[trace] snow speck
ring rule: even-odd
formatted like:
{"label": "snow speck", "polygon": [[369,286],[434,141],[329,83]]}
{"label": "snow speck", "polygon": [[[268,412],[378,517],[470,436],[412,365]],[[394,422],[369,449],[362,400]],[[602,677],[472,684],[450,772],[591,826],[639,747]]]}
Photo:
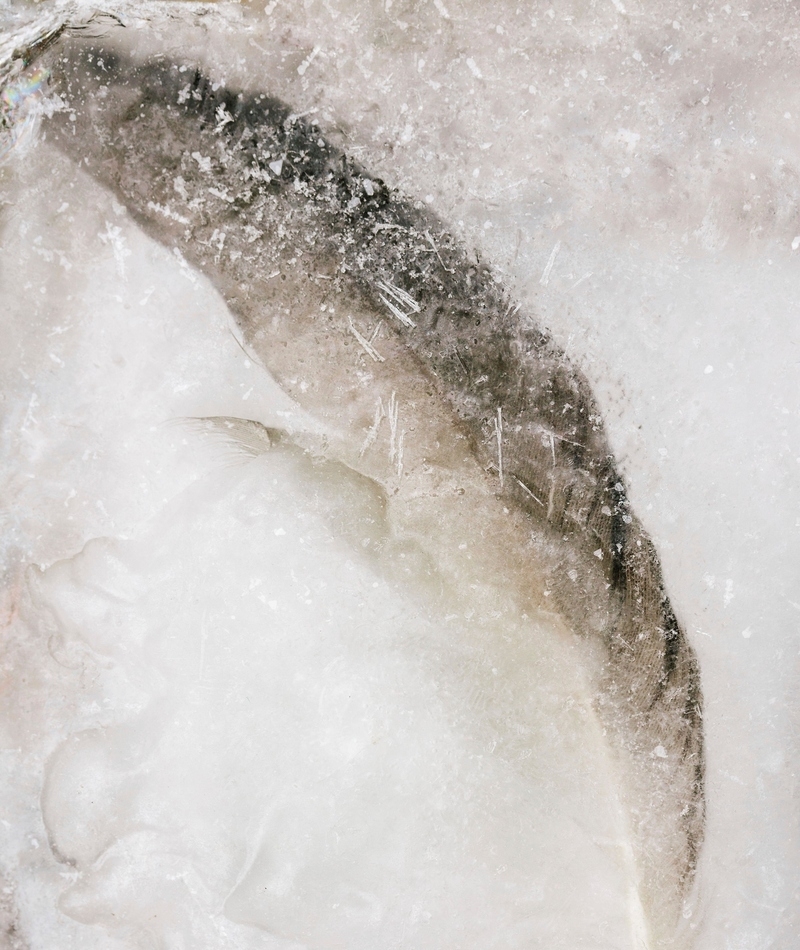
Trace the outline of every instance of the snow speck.
{"label": "snow speck", "polygon": [[312,51],[297,68],[297,72],[300,76],[304,75],[309,66],[320,52],[320,46],[315,46]]}
{"label": "snow speck", "polygon": [[733,586],[734,588],[733,580],[729,578],[725,582],[724,605],[727,608],[734,596]]}
{"label": "snow speck", "polygon": [[195,150],[191,155],[203,173],[211,173],[211,160],[209,156],[204,156]]}
{"label": "snow speck", "polygon": [[471,73],[477,78],[482,78],[482,74],[481,71],[473,58],[469,58],[465,61]]}

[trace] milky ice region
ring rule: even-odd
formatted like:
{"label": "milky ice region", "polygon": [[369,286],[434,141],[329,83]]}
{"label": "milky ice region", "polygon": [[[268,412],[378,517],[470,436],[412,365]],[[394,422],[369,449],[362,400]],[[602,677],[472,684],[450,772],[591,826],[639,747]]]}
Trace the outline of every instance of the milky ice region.
{"label": "milky ice region", "polygon": [[[0,189],[3,418],[3,667],[0,931],[11,948],[253,947],[789,947],[798,928],[795,763],[798,603],[796,257],[795,24],[783,6],[482,4],[336,0],[302,5],[119,4],[99,15],[76,4],[7,4],[3,14]],[[251,163],[242,131],[250,121],[262,129]]]}

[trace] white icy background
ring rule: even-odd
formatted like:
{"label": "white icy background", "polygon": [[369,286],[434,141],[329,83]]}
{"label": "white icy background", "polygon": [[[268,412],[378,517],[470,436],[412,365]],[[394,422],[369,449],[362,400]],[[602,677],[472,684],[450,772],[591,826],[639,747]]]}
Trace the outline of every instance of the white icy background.
{"label": "white icy background", "polygon": [[[223,448],[165,421],[182,415],[231,413],[286,426],[288,407],[232,339],[224,309],[209,288],[140,234],[108,197],[42,149],[13,157],[3,176],[3,297],[4,493],[10,554],[46,567],[90,544],[78,559],[17,577],[7,596],[10,623],[3,755],[13,787],[4,794],[9,881],[15,880],[23,930],[36,948],[134,946],[107,909],[125,889],[113,842],[124,833],[134,886],[122,903],[170,946],[225,946],[224,940],[264,940],[220,917],[220,896],[249,868],[280,895],[280,869],[259,867],[259,842],[286,839],[289,851],[313,870],[299,908],[275,901],[271,926],[282,934],[315,917],[310,946],[402,945],[405,924],[414,928],[410,946],[629,946],[623,863],[610,844],[617,818],[605,795],[599,753],[576,751],[590,726],[562,710],[574,672],[557,646],[535,681],[526,715],[540,716],[531,774],[508,787],[506,802],[528,802],[532,817],[524,830],[491,805],[493,776],[470,770],[480,725],[455,734],[429,683],[443,648],[409,662],[409,624],[436,645],[449,642],[410,592],[389,591],[329,528],[336,493],[310,505],[315,490],[268,455],[254,462],[232,461]],[[730,5],[580,5],[331,4],[253,11],[250,34],[213,28],[196,46],[228,81],[263,85],[302,110],[313,108],[367,166],[427,201],[497,264],[528,309],[547,325],[591,379],[638,511],[656,539],[671,596],[700,656],[706,704],[709,818],[692,933],[699,948],[792,947],[798,931],[797,761],[799,550],[798,334],[795,307],[799,100],[792,79],[798,35],[783,4],[753,12]],[[474,805],[442,797],[444,812],[470,823],[476,870],[445,844],[437,873],[424,868],[426,826],[403,826],[442,782],[436,775],[457,774],[473,785]],[[392,736],[392,749],[367,756],[375,788],[320,803],[310,785],[325,765],[295,755],[329,728],[328,755],[351,762],[381,734]],[[84,840],[64,842],[87,859],[109,848],[98,877],[80,881],[57,912],[52,901],[66,884],[43,835],[42,810],[69,818]],[[271,689],[289,693],[282,703],[263,693],[253,637],[288,601],[285,630],[333,628],[332,640],[279,645],[269,660]],[[410,843],[404,901],[417,912],[379,927],[369,897],[391,901],[380,863],[393,854],[392,835]],[[356,882],[339,901],[350,913],[330,913],[343,874],[328,850],[331,822],[349,822],[349,807],[367,839],[349,844]],[[494,814],[493,841],[517,876],[498,883],[482,869],[486,846],[478,815]],[[78,736],[70,753],[40,802],[43,763],[68,733]],[[509,932],[521,893],[531,929]],[[190,934],[191,891],[209,930]],[[249,924],[246,886],[228,916]],[[426,899],[441,922],[423,938]],[[112,926],[113,935],[74,923],[83,916]],[[81,768],[102,804],[82,799]],[[362,657],[364,629],[382,648]],[[270,780],[292,789],[277,805]],[[305,530],[316,539],[310,552],[297,547]],[[368,718],[379,692],[383,722]],[[403,711],[416,714],[415,728],[401,728]],[[385,694],[402,682],[403,702]],[[48,598],[58,618],[35,607]]]}

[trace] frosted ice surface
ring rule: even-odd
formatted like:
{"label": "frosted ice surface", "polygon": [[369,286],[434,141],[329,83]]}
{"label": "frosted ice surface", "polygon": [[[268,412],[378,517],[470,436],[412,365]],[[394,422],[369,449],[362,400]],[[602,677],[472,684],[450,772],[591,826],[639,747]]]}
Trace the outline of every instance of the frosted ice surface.
{"label": "frosted ice surface", "polygon": [[[216,82],[275,94],[370,171],[350,211],[380,194],[381,179],[435,210],[464,244],[492,261],[497,275],[585,373],[597,399],[635,511],[654,539],[673,606],[700,660],[707,762],[705,839],[677,927],[661,919],[653,881],[677,879],[667,864],[674,804],[630,771],[597,712],[603,653],[574,633],[529,545],[525,519],[497,493],[503,457],[484,472],[462,431],[408,367],[392,334],[423,324],[416,298],[382,278],[380,314],[287,290],[270,320],[314,311],[341,321],[353,344],[346,363],[313,355],[279,383],[264,365],[270,354],[231,317],[230,286],[200,272],[178,241],[153,240],[121,199],[98,184],[103,172],[57,151],[46,117],[18,121],[2,170],[3,636],[1,939],[14,948],[414,947],[791,948],[798,932],[796,815],[799,437],[796,302],[797,93],[787,80],[800,36],[784,9],[621,4],[567,7],[344,1],[245,8],[179,28],[151,6],[149,24],[119,5],[139,43],[200,61]],[[169,194],[141,195],[145,210],[181,235],[195,194],[189,172],[170,176]],[[213,221],[204,254],[224,268],[233,240]],[[501,449],[509,415],[487,415],[486,444]],[[219,157],[199,149],[187,159],[198,176],[211,174]],[[672,749],[653,740],[652,768],[671,775]],[[264,176],[290,176],[286,155],[269,155]],[[209,179],[208,194],[224,209],[232,195]],[[41,103],[36,75],[19,95]],[[429,233],[430,259],[451,260]],[[244,240],[258,248],[265,231],[252,225]],[[22,5],[3,12],[17,32]]]}
{"label": "frosted ice surface", "polygon": [[[528,618],[500,578],[473,594],[472,567],[437,566],[426,543],[394,538],[385,498],[374,483],[333,463],[309,458],[286,433],[314,427],[237,343],[223,304],[201,276],[189,281],[180,262],[144,237],[109,196],[71,169],[43,186],[41,160],[51,170],[59,159],[42,146],[17,194],[21,226],[10,233],[6,252],[23,266],[30,288],[9,281],[2,290],[10,312],[6,376],[14,385],[19,420],[6,457],[13,510],[7,559],[36,565],[18,576],[11,635],[31,678],[10,681],[8,743],[45,759],[40,818],[27,831],[44,845],[15,872],[29,888],[53,875],[61,914],[87,924],[141,921],[162,939],[216,947],[226,931],[250,942],[230,921],[322,945],[333,939],[364,946],[406,930],[420,947],[467,939],[486,946],[501,934],[514,946],[545,929],[557,946],[605,928],[626,934],[624,831],[572,645],[557,638],[561,623],[553,617]],[[252,460],[227,437],[224,422],[208,434],[188,417],[239,417],[246,402],[248,416],[277,433]],[[485,562],[471,528],[445,525],[458,558]],[[45,917],[30,925],[34,942],[69,938]],[[40,858],[48,849],[73,872],[70,887]],[[71,265],[64,277],[46,256],[66,247]],[[122,275],[108,232],[129,252]],[[47,235],[47,244],[29,240],[32,225]],[[38,302],[53,293],[63,297],[54,309]]]}
{"label": "frosted ice surface", "polygon": [[[179,262],[143,236],[115,203],[82,175],[17,190],[23,233],[10,233],[6,252],[23,265],[31,287],[3,286],[11,318],[6,378],[15,382],[20,422],[6,458],[14,504],[9,557],[31,562],[11,632],[33,679],[13,682],[8,742],[26,747],[38,729],[47,757],[41,800],[45,845],[76,874],[58,903],[62,914],[89,924],[149,918],[159,908],[158,934],[213,947],[231,920],[306,941],[391,939],[406,926],[420,947],[459,939],[524,941],[529,930],[558,930],[552,905],[572,919],[568,934],[624,927],[625,862],[619,826],[586,695],[575,689],[574,650],[547,637],[558,621],[528,619],[498,591],[488,604],[426,555],[425,544],[395,543],[384,499],[371,482],[329,462],[311,460],[286,436],[248,462],[218,427],[211,445],[185,417],[239,415],[247,392],[247,414],[274,431],[303,416],[235,341],[222,303],[203,279],[187,280]],[[61,275],[38,249],[67,248],[71,263],[58,307],[41,306],[32,288],[58,295]],[[112,229],[129,254],[124,275],[115,270],[116,250],[104,237]],[[25,883],[53,872],[23,859],[18,872]],[[31,224],[47,234],[47,244],[29,241]],[[209,919],[198,925],[193,907],[198,900]],[[50,716],[34,700],[37,695],[56,705]]]}

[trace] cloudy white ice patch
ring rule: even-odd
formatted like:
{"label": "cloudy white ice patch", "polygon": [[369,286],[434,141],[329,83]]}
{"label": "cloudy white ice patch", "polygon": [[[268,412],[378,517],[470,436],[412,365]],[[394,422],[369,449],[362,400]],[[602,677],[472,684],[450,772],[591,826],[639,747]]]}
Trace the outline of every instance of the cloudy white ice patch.
{"label": "cloudy white ice patch", "polygon": [[[794,409],[792,216],[792,115],[800,114],[777,77],[782,67],[773,47],[737,44],[740,36],[763,37],[767,26],[791,40],[791,24],[736,17],[736,11],[662,11],[629,21],[610,6],[591,19],[566,20],[556,11],[475,10],[458,22],[459,6],[448,3],[449,22],[431,6],[409,12],[398,4],[363,9],[356,23],[345,8],[272,9],[269,25],[293,31],[287,46],[265,42],[276,90],[300,111],[315,107],[358,130],[376,174],[403,182],[411,195],[428,196],[521,286],[528,301],[537,293],[548,325],[589,374],[631,488],[633,503],[655,536],[674,602],[703,660],[710,773],[709,831],[701,880],[705,909],[697,946],[768,946],[796,930],[788,897],[798,854],[789,830],[795,804],[786,778],[794,757],[788,711],[796,675],[792,638],[796,629],[794,496],[797,432]],[[64,886],[34,818],[13,823],[22,867],[16,901],[32,945],[49,946],[56,931],[62,944],[109,946],[93,927],[41,913],[32,881],[53,880],[54,893]],[[97,709],[73,726],[73,680],[60,693],[50,682],[38,696],[49,696],[50,727],[28,732],[48,752],[72,731],[97,727]],[[85,475],[112,459],[120,486],[138,469],[105,445],[81,463]],[[38,799],[41,753],[31,752],[28,770],[16,770],[21,803]],[[157,870],[160,842],[137,845],[142,860],[128,862],[162,882],[181,869]],[[72,523],[52,517],[28,534],[43,550]],[[42,425],[41,391],[26,390],[18,418]],[[41,250],[69,263],[96,249],[70,253],[70,241],[48,242],[43,232]],[[112,533],[88,491],[86,536]],[[76,480],[66,468],[69,484],[52,508],[29,494],[37,511],[77,514],[63,503]],[[16,327],[40,304],[40,281],[33,279]],[[101,268],[118,280],[110,248],[99,242]],[[80,531],[70,527],[58,557],[73,556]],[[46,327],[53,341],[67,337],[69,321],[57,319]],[[529,43],[544,43],[544,52],[510,69]],[[750,69],[761,81],[738,86],[725,78]],[[117,214],[106,206],[90,233],[100,234]],[[328,55],[318,55],[301,78],[296,70],[316,44]],[[37,368],[49,380],[60,364],[45,354]],[[632,152],[618,134],[619,128],[642,136]],[[539,283],[557,241],[562,242],[545,286]],[[473,77],[458,47],[465,47],[484,77]],[[142,297],[167,283],[163,277],[143,282]],[[49,284],[60,305],[72,289]],[[57,670],[43,653],[30,667]],[[231,60],[230,36],[223,37],[221,59]],[[178,265],[187,289],[197,274]],[[238,414],[212,403],[202,413]],[[182,434],[191,455],[198,433]],[[551,919],[557,931],[567,915],[555,910]],[[378,26],[389,46],[369,40]],[[52,356],[69,365],[68,354],[54,346]],[[182,471],[203,474],[208,459]],[[22,745],[14,735],[7,745],[12,757]],[[100,574],[96,554],[82,562]],[[519,102],[519,86],[537,105]],[[29,447],[47,453],[29,433]],[[138,511],[125,530],[133,537]]]}
{"label": "cloudy white ice patch", "polygon": [[[19,412],[37,396],[8,461],[18,523],[10,536],[9,639],[14,660],[6,727],[17,785],[3,803],[21,838],[13,876],[18,892],[17,923],[31,945],[87,945],[95,926],[125,947],[141,935],[198,946],[263,946],[264,934],[324,946],[332,936],[361,947],[406,931],[420,947],[463,939],[522,946],[558,916],[557,947],[611,926],[627,942],[629,901],[637,901],[625,824],[576,651],[555,616],[531,615],[501,578],[478,586],[486,544],[466,525],[451,525],[454,564],[443,565],[426,537],[398,539],[382,491],[371,480],[298,449],[291,434],[303,417],[236,341],[224,307],[202,277],[192,283],[169,253],[148,241],[85,176],[60,166],[47,188],[16,182],[26,224],[48,233],[48,248],[70,248],[70,289],[52,309],[43,302],[58,293],[64,269],[31,249],[26,228],[9,233],[9,251],[25,263],[31,287],[3,290],[14,318],[8,328]],[[277,437],[248,453],[218,425],[211,435],[185,417],[233,417],[248,394],[248,412]],[[128,279],[120,283],[108,219],[130,251]],[[24,806],[42,781],[40,817]],[[52,909],[29,916],[34,900]]]}

